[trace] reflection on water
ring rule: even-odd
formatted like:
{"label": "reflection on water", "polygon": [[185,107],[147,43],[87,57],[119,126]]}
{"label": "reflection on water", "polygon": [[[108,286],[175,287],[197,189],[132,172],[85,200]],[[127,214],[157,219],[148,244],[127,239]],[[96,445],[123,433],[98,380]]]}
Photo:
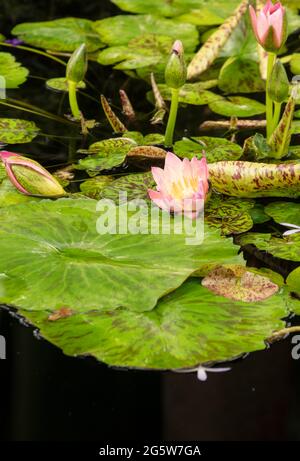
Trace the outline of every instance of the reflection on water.
{"label": "reflection on water", "polygon": [[209,374],[207,382],[199,382],[194,374],[180,374],[168,372],[124,371],[111,369],[90,358],[75,359],[63,355],[59,349],[33,335],[33,329],[22,325],[5,311],[0,311],[0,333],[7,338],[7,360],[0,362],[1,394],[5,401],[1,405],[1,432],[3,439],[24,440],[146,440],[300,440],[299,414],[300,410],[300,362],[291,358],[291,338],[276,344],[265,351],[251,354],[245,359],[231,364],[231,372]]}

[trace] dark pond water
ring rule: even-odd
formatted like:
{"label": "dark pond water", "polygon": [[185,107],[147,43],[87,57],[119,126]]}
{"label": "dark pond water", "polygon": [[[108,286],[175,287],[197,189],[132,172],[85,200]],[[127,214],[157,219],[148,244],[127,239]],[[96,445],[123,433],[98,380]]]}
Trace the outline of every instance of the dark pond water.
{"label": "dark pond water", "polygon": [[[112,369],[89,358],[78,359],[66,356],[57,348],[37,336],[32,328],[24,325],[2,308],[0,312],[0,335],[5,336],[7,345],[7,360],[0,360],[0,378],[1,402],[0,433],[3,440],[146,440],[300,440],[299,414],[300,410],[300,360],[292,360],[291,337],[261,352],[254,353],[229,365],[232,369],[228,373],[209,374],[207,382],[199,382],[194,374],[180,374],[165,372],[128,371]],[[108,1],[48,1],[35,1],[1,0],[1,32],[8,33],[14,24],[25,21],[44,20],[67,16],[76,16],[94,19],[107,16],[117,11]],[[30,154],[47,166],[53,167],[72,160],[76,150],[91,140],[81,140],[72,128],[22,112],[1,107],[2,116],[11,115],[36,121],[43,134],[30,145]],[[8,97],[22,100],[56,113],[59,106],[62,116],[67,110],[67,104],[61,96],[45,90],[44,79],[61,75],[62,69],[46,60],[15,50],[15,54],[31,69],[31,77],[20,91],[11,91]],[[117,105],[116,90],[122,86],[128,90],[139,112],[152,111],[143,98],[147,89],[143,83],[127,80],[123,74],[105,69],[99,75],[99,68],[92,65],[88,73],[100,93],[104,93]],[[100,120],[100,127],[92,134],[96,138],[103,138],[110,135],[97,99],[99,95],[94,92],[95,101],[81,97],[81,107],[88,112],[90,117]],[[192,133],[205,117],[203,109],[181,110],[178,130],[188,127]],[[27,152],[28,145],[10,146],[20,152]]]}

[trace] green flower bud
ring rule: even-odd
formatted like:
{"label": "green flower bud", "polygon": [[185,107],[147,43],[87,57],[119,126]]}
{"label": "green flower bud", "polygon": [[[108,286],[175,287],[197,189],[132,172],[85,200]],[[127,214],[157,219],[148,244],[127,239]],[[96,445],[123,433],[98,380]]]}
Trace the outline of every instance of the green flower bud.
{"label": "green flower bud", "polygon": [[275,102],[279,103],[283,103],[287,99],[289,95],[289,89],[290,87],[288,77],[285,69],[283,65],[280,60],[277,60],[273,68],[267,89],[269,97]]}
{"label": "green flower bud", "polygon": [[185,84],[187,76],[187,70],[184,55],[183,45],[182,45],[181,41],[177,40],[174,44],[168,61],[165,70],[165,81],[168,87],[174,89],[179,89]]}
{"label": "green flower bud", "polygon": [[84,80],[85,75],[87,70],[87,62],[86,45],[83,43],[74,51],[69,60],[67,65],[66,76],[67,80],[72,81],[78,83]]}

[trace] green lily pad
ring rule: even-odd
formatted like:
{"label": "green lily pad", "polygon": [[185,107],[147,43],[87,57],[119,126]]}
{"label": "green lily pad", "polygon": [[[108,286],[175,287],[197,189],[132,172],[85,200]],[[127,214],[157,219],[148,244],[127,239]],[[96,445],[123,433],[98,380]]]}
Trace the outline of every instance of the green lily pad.
{"label": "green lily pad", "polygon": [[261,79],[258,63],[253,60],[231,57],[226,61],[221,70],[219,77],[219,88],[226,93],[249,93],[265,91],[265,82]]}
{"label": "green lily pad", "polygon": [[178,141],[174,144],[174,151],[178,156],[185,157],[190,159],[195,156],[199,158],[203,156],[202,152],[205,151],[206,158],[209,163],[215,162],[223,160],[236,160],[240,158],[242,154],[242,148],[238,144],[234,143],[222,138],[217,138],[204,136],[202,137],[192,137],[197,143],[187,138],[183,138],[182,140]]}
{"label": "green lily pad", "polygon": [[81,170],[85,170],[92,176],[98,174],[101,170],[110,169],[123,163],[129,151],[138,144],[132,139],[124,137],[119,138],[113,138],[100,141],[92,144],[87,151],[90,155],[83,159],[79,160],[79,164],[75,165],[75,169]]}
{"label": "green lily pad", "polygon": [[[63,78],[56,78],[48,79],[46,82],[46,87],[52,90],[60,92],[68,92],[68,83],[67,79],[62,77]],[[82,81],[76,84],[76,85],[78,89],[85,89],[86,85],[84,81]]]}
{"label": "green lily pad", "polygon": [[[208,87],[215,86],[215,80],[213,84],[209,82],[199,82],[191,84],[186,84],[180,89],[179,94],[179,102],[184,104],[201,105],[205,105],[215,100],[218,96],[212,92],[204,89]],[[158,87],[162,96],[166,100],[171,100],[171,90],[164,84],[159,84]],[[147,95],[148,100],[153,104],[153,95],[151,91]]]}
{"label": "green lily pad", "polygon": [[49,312],[22,311],[21,313],[39,328],[42,336],[59,347],[70,356],[91,354],[99,360],[113,366],[159,369],[171,369],[192,367],[209,362],[222,361],[234,358],[244,353],[265,349],[265,339],[286,325],[281,319],[287,315],[287,297],[282,291],[263,301],[249,303],[241,301],[234,301],[214,294],[200,284],[198,278],[186,282],[176,291],[161,299],[155,309],[150,312],[139,313],[119,308],[113,311],[108,309],[95,311],[85,314],[79,314],[75,311],[73,315],[54,321],[50,320]]}
{"label": "green lily pad", "polygon": [[82,183],[81,182],[80,188],[81,192],[86,196],[93,199],[98,199],[101,197],[101,193],[113,180],[114,182],[114,178],[110,176],[97,176],[87,180]]}
{"label": "green lily pad", "polygon": [[[286,282],[290,290],[297,293],[299,296],[300,294],[300,267],[297,268],[291,272],[287,278]],[[299,315],[300,313],[300,300],[293,309],[295,313]]]}
{"label": "green lily pad", "polygon": [[[29,73],[28,69],[24,67],[18,62],[17,62],[15,58],[12,54],[5,52],[0,52],[0,76],[5,79],[5,88],[9,89],[18,88],[21,84],[25,82]],[[1,89],[1,80],[0,83],[0,91]]]}
{"label": "green lily pad", "polygon": [[83,43],[85,43],[88,51],[92,52],[104,47],[97,33],[93,28],[93,22],[86,19],[69,17],[58,19],[52,21],[25,23],[19,24],[13,28],[12,33],[22,40],[31,45],[42,48],[54,51],[67,51],[72,52]]}
{"label": "green lily pad", "polygon": [[160,36],[153,34],[145,34],[129,41],[128,46],[120,45],[122,46],[113,46],[101,51],[98,55],[98,62],[103,65],[114,65],[115,69],[124,70],[138,69],[141,68],[156,65],[162,62],[165,65],[168,56],[173,43],[173,38],[166,36]]}
{"label": "green lily pad", "polygon": [[0,272],[4,278],[3,285],[4,294],[0,298],[0,302],[29,310],[55,310],[63,307],[85,313],[97,310],[112,310],[121,307],[140,312],[152,310],[160,297],[172,291],[182,284],[194,271],[203,265],[227,262],[240,264],[242,258],[237,255],[237,248],[230,239],[222,238],[217,230],[204,227],[204,242],[200,245],[188,244],[187,238],[195,238],[195,227],[179,232],[183,225],[170,216],[170,223],[162,219],[161,212],[150,217],[148,209],[144,207],[137,211],[129,211],[127,205],[119,207],[110,207],[105,203],[89,199],[61,199],[54,201],[46,200],[36,203],[28,203],[0,209]]}
{"label": "green lily pad", "polygon": [[295,120],[292,122],[291,131],[292,129],[292,134],[296,134],[296,135],[300,134],[300,120]]}
{"label": "green lily pad", "polygon": [[256,233],[250,233],[237,237],[237,242],[242,246],[250,244],[256,246],[259,250],[267,252],[275,257],[292,261],[300,262],[300,235],[298,234],[291,235],[283,238],[274,237],[270,234]]}
{"label": "green lily pad", "polygon": [[270,204],[265,207],[265,213],[268,215],[278,223],[287,223],[296,225],[300,226],[300,204],[292,202],[275,202]]}
{"label": "green lily pad", "polygon": [[292,56],[290,63],[291,70],[293,74],[298,75],[300,74],[300,53],[294,53]]}
{"label": "green lily pad", "polygon": [[0,118],[0,142],[5,144],[9,144],[26,143],[31,141],[37,136],[39,132],[39,128],[35,124],[35,123],[30,121],[18,119]]}
{"label": "green lily pad", "polygon": [[101,194],[102,198],[106,198],[114,201],[120,204],[127,202],[125,201],[140,200],[138,199],[146,200],[150,200],[148,194],[148,189],[156,188],[156,184],[153,178],[152,173],[140,173],[138,174],[131,174],[117,179],[102,190]]}
{"label": "green lily pad", "polygon": [[261,224],[269,221],[270,219],[270,217],[266,214],[264,210],[264,206],[262,204],[256,203],[254,206],[254,207],[249,210],[249,213],[254,224]]}
{"label": "green lily pad", "polygon": [[186,51],[193,51],[198,43],[198,35],[196,27],[192,25],[179,23],[171,19],[165,19],[150,15],[120,15],[96,21],[94,24],[94,28],[103,42],[110,46],[118,46],[123,45],[127,47],[128,43],[133,39],[142,40],[142,37],[148,34],[153,34],[165,37],[170,37],[174,40],[179,39],[183,42]]}
{"label": "green lily pad", "polygon": [[0,208],[18,204],[22,203],[26,203],[34,201],[40,201],[40,198],[27,196],[19,192],[8,179],[3,179],[1,182],[1,170],[0,172]]}
{"label": "green lily pad", "polygon": [[239,96],[233,96],[226,98],[217,97],[214,101],[209,102],[209,108],[214,112],[220,115],[227,116],[229,117],[234,116],[242,118],[245,117],[249,117],[262,114],[265,112],[265,105],[255,100]]}
{"label": "green lily pad", "polygon": [[205,206],[205,220],[209,225],[220,229],[223,236],[224,235],[237,234],[249,231],[253,226],[253,222],[250,213],[250,211],[253,207],[255,203],[253,200],[239,199],[233,197],[229,197],[213,194]]}

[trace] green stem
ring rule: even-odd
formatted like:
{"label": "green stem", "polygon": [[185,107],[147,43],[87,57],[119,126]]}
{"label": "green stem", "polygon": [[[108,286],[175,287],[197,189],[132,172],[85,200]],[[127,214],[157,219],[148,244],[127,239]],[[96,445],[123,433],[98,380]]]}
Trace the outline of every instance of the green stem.
{"label": "green stem", "polygon": [[278,125],[280,119],[282,103],[274,102],[275,109],[274,112],[273,121],[272,130],[272,134],[275,131]]}
{"label": "green stem", "polygon": [[171,147],[173,144],[173,138],[176,121],[178,109],[179,95],[179,89],[172,89],[171,105],[170,110],[167,126],[165,134],[165,147]]}
{"label": "green stem", "polygon": [[81,117],[81,112],[80,112],[77,100],[76,87],[77,87],[76,82],[75,82],[68,80],[68,84],[69,100],[71,110],[74,118],[79,120]]}
{"label": "green stem", "polygon": [[25,46],[21,45],[13,45],[8,43],[0,42],[0,46],[15,48],[31,52],[41,55],[59,63],[65,66],[66,66],[66,63],[62,60],[52,55],[47,53],[40,50]]}
{"label": "green stem", "polygon": [[268,92],[268,88],[271,75],[274,65],[276,58],[276,54],[274,53],[269,52],[268,55],[267,77],[266,88],[266,110],[267,132],[267,140],[269,140],[271,136],[272,132],[273,124],[273,102],[271,98],[269,97]]}

